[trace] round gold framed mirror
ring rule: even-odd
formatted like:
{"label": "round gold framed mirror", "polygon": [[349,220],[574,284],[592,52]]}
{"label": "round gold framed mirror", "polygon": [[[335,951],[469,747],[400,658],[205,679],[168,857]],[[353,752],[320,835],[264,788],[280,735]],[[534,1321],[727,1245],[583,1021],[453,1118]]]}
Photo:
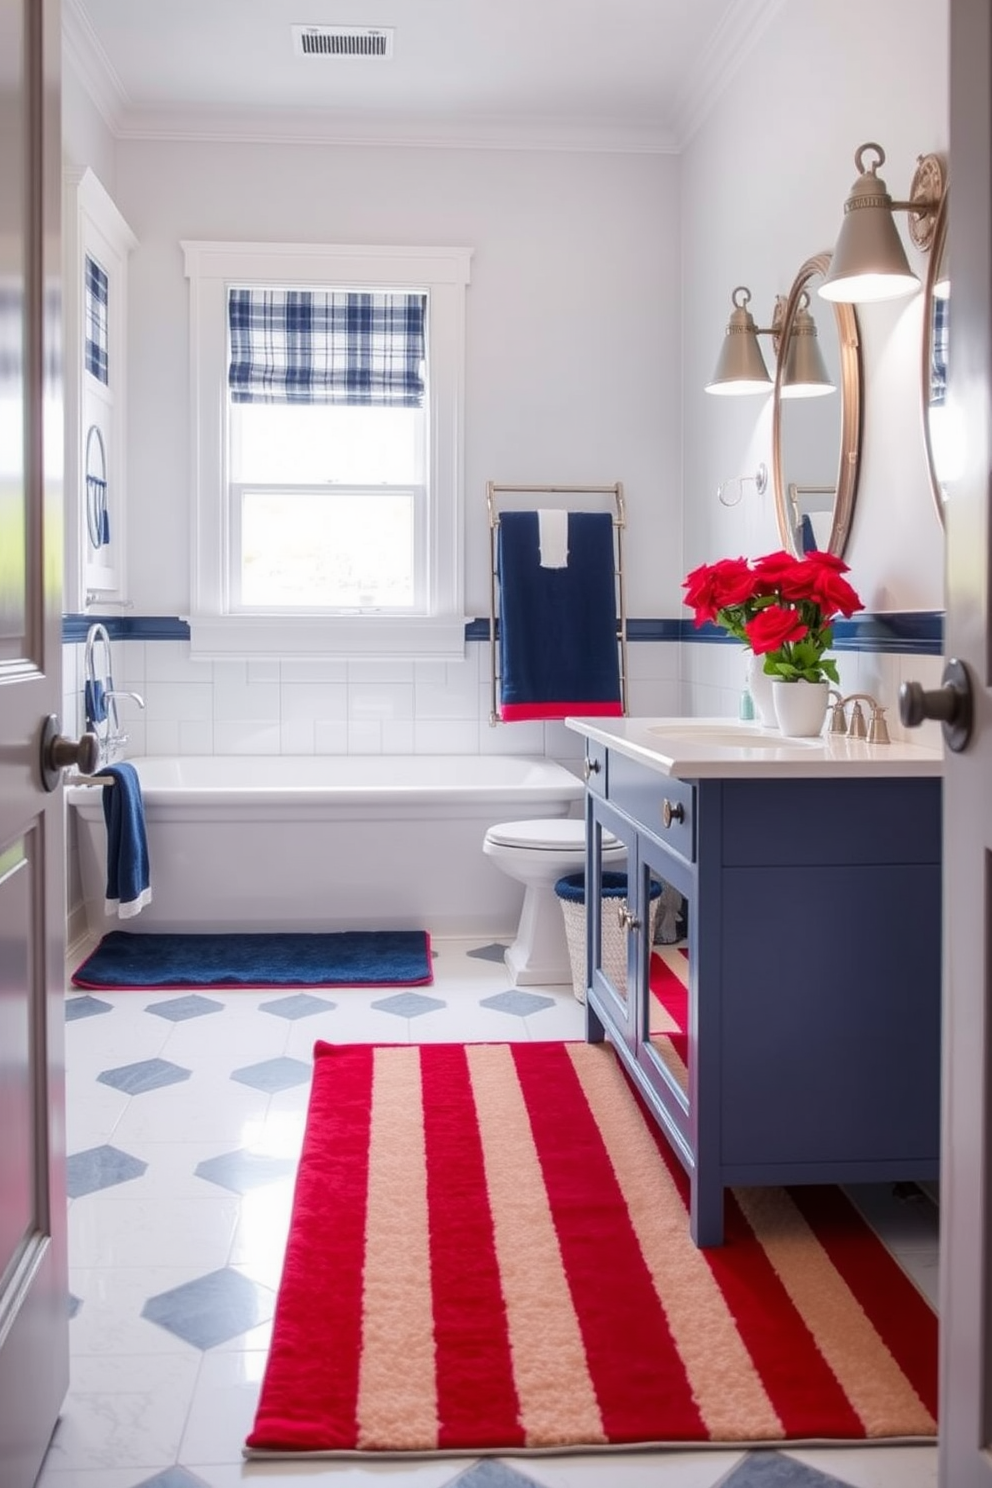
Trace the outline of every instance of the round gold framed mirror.
{"label": "round gold framed mirror", "polygon": [[[799,269],[784,306],[778,328],[777,363],[773,407],[773,477],[777,522],[782,546],[797,557],[816,547],[842,558],[849,536],[858,486],[863,408],[863,385],[859,327],[854,304],[818,301],[819,326],[814,325],[809,312],[813,290],[830,268],[830,252],[810,257]],[[814,359],[820,368],[820,377],[796,376],[797,365],[807,367]]]}
{"label": "round gold framed mirror", "polygon": [[954,456],[946,406],[950,296],[949,258],[947,236],[949,192],[945,189],[936,215],[924,291],[921,384],[922,422],[930,480],[939,519],[943,525],[947,482],[952,472]]}

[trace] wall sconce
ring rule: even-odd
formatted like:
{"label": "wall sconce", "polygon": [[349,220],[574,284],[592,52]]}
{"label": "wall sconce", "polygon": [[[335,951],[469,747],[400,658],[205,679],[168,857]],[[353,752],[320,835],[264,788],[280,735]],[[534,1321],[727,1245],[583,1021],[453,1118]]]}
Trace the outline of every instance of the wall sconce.
{"label": "wall sconce", "polygon": [[[926,252],[933,237],[935,218],[945,187],[944,163],[934,153],[918,157],[908,201],[893,201],[877,171],[885,161],[885,153],[877,143],[867,142],[856,151],[855,162],[859,175],[846,202],[842,227],[832,256],[830,268],[819,288],[820,295],[829,300],[850,303],[878,301],[899,297],[918,291],[920,278],[911,270],[892,215],[896,210],[909,212],[909,235],[916,246]],[[864,162],[865,152],[873,152],[876,158],[867,169]]]}
{"label": "wall sconce", "polygon": [[[785,306],[784,297],[777,297],[771,328],[757,328],[748,307],[752,295],[746,286],[738,286],[732,293],[733,311],[729,320],[716,369],[705,390],[713,394],[730,395],[768,392],[773,385],[757,340],[758,335],[771,335],[776,355],[779,350],[779,333]],[[834,390],[819,347],[815,323],[808,309],[809,297],[805,292],[795,317],[787,351],[781,386],[781,397],[803,397],[830,393]]]}

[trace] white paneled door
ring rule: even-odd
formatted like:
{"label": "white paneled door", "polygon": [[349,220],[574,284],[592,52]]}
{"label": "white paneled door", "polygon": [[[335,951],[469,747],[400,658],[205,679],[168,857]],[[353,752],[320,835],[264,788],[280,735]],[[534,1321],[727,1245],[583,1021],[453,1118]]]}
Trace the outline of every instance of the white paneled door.
{"label": "white paneled door", "polygon": [[974,717],[970,739],[960,753],[948,748],[944,792],[944,1105],[941,1190],[941,1406],[940,1483],[943,1488],[992,1488],[992,1117],[989,929],[992,910],[992,651],[990,644],[990,497],[992,490],[992,7],[987,0],[950,0],[950,251],[952,266],[949,354],[949,401],[958,418],[963,457],[962,475],[949,486],[946,509],[947,575],[946,655],[963,663],[973,693]]}
{"label": "white paneled door", "polygon": [[68,1375],[68,1292],[66,1280],[63,1065],[64,983],[64,858],[61,790],[45,791],[39,757],[43,724],[60,706],[62,419],[60,352],[60,16],[58,0],[0,0],[0,1488],[29,1488],[38,1471],[66,1391]]}

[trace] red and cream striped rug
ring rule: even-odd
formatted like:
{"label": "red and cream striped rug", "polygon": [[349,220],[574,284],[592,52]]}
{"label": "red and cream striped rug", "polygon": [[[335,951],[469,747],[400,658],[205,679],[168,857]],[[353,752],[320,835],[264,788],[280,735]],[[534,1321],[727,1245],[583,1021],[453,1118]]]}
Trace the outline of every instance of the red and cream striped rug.
{"label": "red and cream striped rug", "polygon": [[317,1046],[310,1106],[269,1359],[246,1455],[533,1452],[642,1445],[932,1439],[936,1433],[937,1325],[931,1309],[837,1188],[748,1189],[727,1196],[726,1245],[702,1252],[688,1238],[686,1177],[633,1091],[610,1048],[577,1042],[402,1046]]}

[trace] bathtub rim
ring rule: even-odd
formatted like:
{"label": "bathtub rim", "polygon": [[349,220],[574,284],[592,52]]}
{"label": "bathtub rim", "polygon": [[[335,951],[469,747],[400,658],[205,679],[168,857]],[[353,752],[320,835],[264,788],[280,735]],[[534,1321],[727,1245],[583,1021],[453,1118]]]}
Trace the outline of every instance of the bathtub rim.
{"label": "bathtub rim", "polygon": [[[580,777],[565,765],[542,756],[522,755],[409,755],[317,756],[240,755],[230,757],[235,769],[246,765],[286,776],[295,760],[326,762],[330,778],[325,783],[296,783],[291,780],[194,783],[159,782],[142,778],[142,766],[176,761],[194,769],[198,763],[209,760],[213,774],[225,756],[136,756],[129,761],[138,769],[146,815],[181,812],[208,818],[240,814],[243,820],[259,819],[254,814],[282,814],[285,820],[304,821],[325,813],[356,821],[370,814],[394,814],[397,820],[473,813],[472,806],[513,808],[515,802],[556,804],[560,815],[562,801],[575,805],[584,799],[585,787]],[[446,778],[394,782],[333,779],[333,772],[346,762],[375,761],[376,770],[401,769],[408,762],[419,762],[419,768],[435,769]],[[65,782],[64,799],[86,820],[102,819],[102,788],[90,785],[78,786]],[[457,765],[466,761],[490,763],[508,779],[457,779]]]}

